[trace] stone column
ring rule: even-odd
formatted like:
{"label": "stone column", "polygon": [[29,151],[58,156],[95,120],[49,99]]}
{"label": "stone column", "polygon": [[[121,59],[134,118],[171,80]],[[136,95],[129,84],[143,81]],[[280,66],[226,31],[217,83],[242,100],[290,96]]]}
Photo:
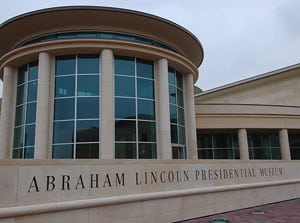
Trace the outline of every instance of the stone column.
{"label": "stone column", "polygon": [[15,110],[16,84],[17,70],[11,67],[5,66],[3,74],[3,93],[1,113],[0,119],[0,159],[10,158],[11,156],[13,140],[14,118]]}
{"label": "stone column", "polygon": [[103,159],[115,159],[115,148],[114,144],[115,136],[114,104],[114,59],[112,50],[104,49],[101,53],[101,103],[100,109],[101,107],[101,116],[100,125],[101,123],[100,132],[100,141],[101,145],[100,158]]}
{"label": "stone column", "polygon": [[190,159],[198,159],[197,145],[196,124],[195,110],[194,93],[194,87],[193,74],[183,75],[184,90],[184,94],[185,114],[185,120],[186,124],[185,126],[186,130],[187,148],[187,158]]}
{"label": "stone column", "polygon": [[50,145],[49,138],[50,113],[50,101],[51,65],[51,55],[42,51],[39,55],[38,70],[38,81],[37,100],[36,121],[35,142],[35,146],[34,159],[44,159],[51,158],[48,153]]}
{"label": "stone column", "polygon": [[157,133],[157,141],[158,159],[172,159],[172,148],[171,144],[170,125],[170,118],[169,97],[168,74],[168,63],[167,59],[161,59],[157,61],[157,84],[158,88],[157,97],[156,102],[157,100],[157,112],[158,110],[157,119],[158,130]]}
{"label": "stone column", "polygon": [[281,156],[283,160],[291,160],[291,156],[289,142],[288,133],[287,129],[282,129],[280,130],[279,131],[279,138],[280,144]]}
{"label": "stone column", "polygon": [[238,141],[239,145],[240,159],[243,160],[249,160],[249,152],[247,136],[247,130],[245,129],[239,129],[238,132]]}

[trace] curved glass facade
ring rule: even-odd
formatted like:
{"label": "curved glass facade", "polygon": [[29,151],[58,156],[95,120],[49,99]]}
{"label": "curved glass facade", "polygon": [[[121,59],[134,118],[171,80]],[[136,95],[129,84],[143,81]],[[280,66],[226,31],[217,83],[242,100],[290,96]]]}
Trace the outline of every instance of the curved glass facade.
{"label": "curved glass facade", "polygon": [[12,158],[33,158],[34,156],[35,133],[36,115],[37,93],[38,71],[38,61],[30,62],[30,63],[18,68],[17,93],[16,104],[14,132],[13,153]]}
{"label": "curved glass facade", "polygon": [[170,119],[171,127],[170,125],[171,132],[172,154],[173,159],[182,159],[186,158],[186,147],[185,124],[184,106],[183,91],[183,83],[182,74],[178,72],[174,69],[169,67],[168,75],[169,85],[169,91],[170,113]]}
{"label": "curved glass facade", "polygon": [[100,68],[99,55],[71,55],[56,57],[55,68],[55,85],[54,108],[53,139],[52,158],[99,158],[99,126],[100,96],[99,92],[100,80]]}
{"label": "curved glass facade", "polygon": [[118,40],[134,42],[155,46],[170,50],[174,52],[179,53],[179,51],[168,45],[159,41],[150,39],[148,38],[137,36],[132,34],[128,34],[112,32],[105,31],[101,32],[97,31],[83,31],[79,32],[71,32],[57,33],[40,36],[24,42],[17,46],[19,47],[31,44],[56,40],[65,39],[85,39],[83,38],[92,39],[107,39]]}
{"label": "curved glass facade", "polygon": [[153,62],[146,60],[129,57],[116,56],[114,61],[115,79],[115,158],[140,159],[153,159],[157,157],[156,146],[156,128],[155,105],[154,80],[154,69]]}

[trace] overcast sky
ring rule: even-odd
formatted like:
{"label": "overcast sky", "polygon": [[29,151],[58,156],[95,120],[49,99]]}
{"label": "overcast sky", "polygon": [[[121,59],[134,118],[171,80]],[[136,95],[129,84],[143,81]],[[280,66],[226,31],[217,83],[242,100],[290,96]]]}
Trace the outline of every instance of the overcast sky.
{"label": "overcast sky", "polygon": [[[58,6],[73,5],[89,5],[104,6],[124,8],[141,11],[159,16],[170,20],[188,29],[199,39],[203,46],[204,50],[204,60],[199,69],[199,78],[196,85],[204,90],[210,89],[243,79],[291,65],[299,63],[300,53],[300,0],[165,0],[161,1],[155,0],[45,0],[1,0],[0,17],[0,24],[10,18],[23,13],[39,9]],[[2,95],[2,83],[0,83],[0,98]]]}

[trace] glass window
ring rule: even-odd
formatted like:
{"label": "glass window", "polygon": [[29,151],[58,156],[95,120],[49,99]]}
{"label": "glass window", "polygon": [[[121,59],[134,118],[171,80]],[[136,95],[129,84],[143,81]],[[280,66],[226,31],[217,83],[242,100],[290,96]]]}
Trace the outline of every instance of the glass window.
{"label": "glass window", "polygon": [[30,103],[27,105],[26,120],[26,124],[31,124],[36,122],[36,102],[32,102],[34,103]]}
{"label": "glass window", "polygon": [[289,133],[289,142],[290,146],[291,158],[292,160],[296,160],[300,159],[300,133]]}
{"label": "glass window", "polygon": [[269,160],[270,159],[281,159],[280,147],[278,134],[265,132],[257,132],[259,133],[253,132],[248,133],[249,154],[250,158],[251,159],[265,159]]}
{"label": "glass window", "polygon": [[153,63],[154,62],[140,59],[137,59],[137,76],[147,78],[153,79],[154,78],[153,75],[154,75],[153,68]]}
{"label": "glass window", "polygon": [[54,144],[61,143],[70,143],[74,142],[74,121],[60,121],[58,122],[54,122],[54,127],[53,142]]}
{"label": "glass window", "polygon": [[120,121],[115,121],[115,140],[118,141],[136,141],[136,123],[135,121],[119,120]]}
{"label": "glass window", "polygon": [[21,147],[24,145],[24,126],[16,128],[15,127],[14,134],[14,148]]}
{"label": "glass window", "polygon": [[52,151],[52,157],[55,159],[68,159],[73,158],[73,144],[66,144],[62,145],[54,145]]}
{"label": "glass window", "polygon": [[77,95],[80,96],[98,96],[99,94],[99,76],[93,75],[87,75],[85,76],[78,76],[77,83]]}
{"label": "glass window", "polygon": [[178,108],[178,124],[184,126],[185,122],[184,111],[184,109],[180,108]]}
{"label": "glass window", "polygon": [[99,118],[99,98],[93,97],[86,97],[82,98],[78,98],[77,101],[77,119],[86,119]]}
{"label": "glass window", "polygon": [[92,143],[94,144],[89,143],[91,144],[77,144],[76,147],[76,158],[79,159],[98,159],[99,157],[99,144]]}
{"label": "glass window", "polygon": [[36,61],[37,62],[33,62],[29,63],[29,68],[28,77],[28,81],[34,80],[38,79],[38,62]]}
{"label": "glass window", "polygon": [[35,126],[34,124],[32,125],[26,125],[25,128],[25,146],[33,146],[35,141]]}
{"label": "glass window", "polygon": [[76,61],[75,56],[60,56],[56,58],[56,70],[55,72],[56,76],[65,75],[75,74]]}
{"label": "glass window", "polygon": [[37,81],[31,81],[33,82],[29,82],[28,85],[28,89],[27,102],[36,101],[37,99]]}
{"label": "glass window", "polygon": [[78,65],[77,63],[78,68],[77,73],[80,74],[98,74],[99,72],[99,56],[97,55],[79,55],[78,58]]}
{"label": "glass window", "polygon": [[22,86],[17,87],[17,94],[16,105],[24,104],[25,102],[25,96],[26,94],[25,89],[26,91],[25,85],[20,85]]}
{"label": "glass window", "polygon": [[150,80],[138,78],[137,81],[138,81],[137,86],[138,86],[137,91],[138,97],[141,98],[154,99],[154,85],[152,80]]}
{"label": "glass window", "polygon": [[55,80],[56,80],[55,85],[55,97],[67,97],[74,96],[75,90],[75,76],[64,76],[60,77],[56,77]]}
{"label": "glass window", "polygon": [[37,91],[38,81],[38,62],[34,61],[24,65],[18,69],[17,92],[16,102],[15,119],[15,123],[13,145],[13,150],[12,154],[13,158],[33,158],[34,154],[35,134],[36,110]]}
{"label": "glass window", "polygon": [[177,109],[176,105],[170,105],[170,122],[173,123],[177,123]]}
{"label": "glass window", "polygon": [[156,140],[156,129],[155,122],[151,122],[139,121],[138,124],[138,131],[139,135],[138,136],[138,140],[141,142],[155,142]]}
{"label": "glass window", "polygon": [[171,142],[177,144],[178,142],[178,130],[177,125],[171,125]]}
{"label": "glass window", "polygon": [[169,84],[171,85],[175,85],[175,70],[173,68],[169,68],[168,75]]}
{"label": "glass window", "polygon": [[136,108],[135,101],[134,99],[124,98],[115,98],[115,118],[118,119],[135,119],[136,117]]}
{"label": "glass window", "polygon": [[123,75],[127,75],[134,76],[135,74],[135,62],[134,58],[126,57],[115,57],[115,74]]}
{"label": "glass window", "polygon": [[144,143],[139,143],[139,159],[150,159],[157,158],[156,149],[156,144]]}
{"label": "glass window", "polygon": [[79,142],[98,142],[99,140],[99,120],[85,120],[81,121],[77,121],[76,134],[76,141]]}
{"label": "glass window", "polygon": [[171,85],[169,87],[169,99],[170,103],[174,104],[178,103],[176,101],[176,87]]}
{"label": "glass window", "polygon": [[25,105],[23,106],[18,106],[16,109],[15,122],[15,126],[19,126],[25,123]]}
{"label": "glass window", "polygon": [[135,79],[132,77],[119,76],[115,76],[115,96],[133,97],[135,97]]}
{"label": "glass window", "polygon": [[198,158],[201,159],[238,159],[240,158],[239,154],[238,139],[237,134],[236,132],[232,132],[226,133],[228,132],[205,133],[201,133],[203,132],[210,131],[208,130],[197,130],[197,136]]}
{"label": "glass window", "polygon": [[147,60],[117,56],[115,59],[115,135],[115,154],[116,158],[131,158],[135,159],[140,158],[156,158],[156,139],[155,116],[155,110],[153,70],[153,62]]}
{"label": "glass window", "polygon": [[100,72],[99,55],[74,55],[69,56],[56,57],[56,79],[54,109],[53,147],[53,158],[99,158],[99,135],[100,103]]}
{"label": "glass window", "polygon": [[138,117],[139,119],[148,120],[155,120],[155,112],[154,101],[142,100],[138,100]]}
{"label": "glass window", "polygon": [[74,119],[74,102],[75,102],[74,98],[66,98],[64,99],[56,99],[54,103],[54,120],[59,120]]}
{"label": "glass window", "polygon": [[178,105],[182,107],[184,107],[183,100],[183,91],[179,89],[177,89],[177,97]]}
{"label": "glass window", "polygon": [[115,155],[116,159],[136,159],[136,144],[134,143],[116,143],[115,146]]}
{"label": "glass window", "polygon": [[181,74],[177,72],[176,73],[176,82],[177,86],[179,89],[183,89],[183,85],[182,74]]}
{"label": "glass window", "polygon": [[18,72],[18,78],[17,85],[20,85],[25,83],[25,80],[27,80],[27,69],[28,65],[27,64],[21,67],[19,67]]}

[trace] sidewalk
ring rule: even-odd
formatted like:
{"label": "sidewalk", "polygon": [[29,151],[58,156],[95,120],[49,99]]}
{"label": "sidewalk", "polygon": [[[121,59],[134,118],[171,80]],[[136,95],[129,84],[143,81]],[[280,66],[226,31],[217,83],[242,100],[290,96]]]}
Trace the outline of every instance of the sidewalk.
{"label": "sidewalk", "polygon": [[182,221],[182,223],[207,223],[214,219],[222,219],[227,220],[231,223],[288,223],[300,223],[300,199],[295,199],[293,200],[285,201],[277,203],[249,208],[236,211],[229,212],[206,217],[203,217],[186,221]]}

